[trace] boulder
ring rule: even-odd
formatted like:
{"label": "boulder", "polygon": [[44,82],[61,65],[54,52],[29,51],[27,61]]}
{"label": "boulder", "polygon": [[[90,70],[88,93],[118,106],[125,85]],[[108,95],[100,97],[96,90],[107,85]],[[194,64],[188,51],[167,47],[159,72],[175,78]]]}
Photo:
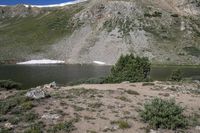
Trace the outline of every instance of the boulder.
{"label": "boulder", "polygon": [[14,126],[10,123],[5,123],[5,126],[4,127],[8,129],[12,129]]}
{"label": "boulder", "polygon": [[33,99],[38,99],[45,98],[47,95],[44,93],[46,92],[39,88],[32,88],[30,92],[29,90],[25,95],[26,96]]}
{"label": "boulder", "polygon": [[49,84],[44,85],[44,87],[42,88],[47,89],[58,89],[58,87],[55,81]]}
{"label": "boulder", "polygon": [[151,133],[159,133],[155,130],[151,129],[150,132]]}
{"label": "boulder", "polygon": [[49,93],[50,92],[54,90],[52,89],[58,89],[56,82],[52,82],[52,83],[44,85],[45,86],[39,86],[35,88],[31,88],[31,90],[27,92],[25,96],[26,96],[33,99],[39,99],[44,98],[50,96]]}
{"label": "boulder", "polygon": [[125,81],[121,82],[121,84],[129,84],[131,82],[129,81]]}
{"label": "boulder", "polygon": [[200,126],[196,126],[195,129],[199,131],[200,131]]}

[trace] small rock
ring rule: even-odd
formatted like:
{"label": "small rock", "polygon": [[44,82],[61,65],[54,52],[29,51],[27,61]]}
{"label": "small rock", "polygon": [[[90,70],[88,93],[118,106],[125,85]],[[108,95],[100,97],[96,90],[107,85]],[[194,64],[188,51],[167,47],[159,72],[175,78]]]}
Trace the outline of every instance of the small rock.
{"label": "small rock", "polygon": [[55,81],[49,84],[44,85],[44,88],[48,89],[53,88],[54,89],[58,89],[56,82]]}
{"label": "small rock", "polygon": [[195,80],[192,82],[199,84],[200,84],[200,81],[199,80]]}
{"label": "small rock", "polygon": [[168,93],[160,93],[158,94],[165,97],[169,97],[171,95]]}
{"label": "small rock", "polygon": [[60,115],[56,114],[44,114],[42,117],[42,118],[47,119],[59,119],[60,117]]}
{"label": "small rock", "polygon": [[118,128],[119,130],[119,126],[118,125],[114,125],[112,128],[113,131],[117,130]]}
{"label": "small rock", "polygon": [[50,84],[51,89],[52,88],[56,88],[57,86],[56,82],[55,81],[51,83]]}
{"label": "small rock", "polygon": [[200,126],[196,126],[195,129],[196,130],[200,131]]}
{"label": "small rock", "polygon": [[125,82],[121,82],[121,84],[129,84],[131,82],[129,81],[123,81]]}
{"label": "small rock", "polygon": [[106,126],[103,130],[103,132],[107,132],[111,129],[110,128]]}
{"label": "small rock", "polygon": [[5,123],[5,128],[10,129],[12,129],[14,126],[10,123]]}
{"label": "small rock", "polygon": [[31,91],[28,92],[24,95],[30,98],[37,99],[45,98],[46,96],[45,92],[41,89],[36,88],[32,88]]}
{"label": "small rock", "polygon": [[127,105],[124,105],[118,104],[118,108],[123,108]]}
{"label": "small rock", "polygon": [[152,129],[151,128],[150,133],[157,133],[157,131]]}

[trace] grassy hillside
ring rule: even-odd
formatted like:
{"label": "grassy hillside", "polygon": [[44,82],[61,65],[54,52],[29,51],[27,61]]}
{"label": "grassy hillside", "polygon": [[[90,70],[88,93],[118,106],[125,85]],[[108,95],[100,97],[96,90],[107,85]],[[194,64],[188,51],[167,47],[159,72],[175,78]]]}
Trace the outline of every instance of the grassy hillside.
{"label": "grassy hillside", "polygon": [[72,6],[71,8],[67,9],[59,9],[47,12],[43,14],[40,14],[36,16],[30,16],[22,18],[22,17],[7,18],[2,20],[0,23],[0,54],[1,52],[0,60],[8,59],[22,59],[29,55],[30,54],[32,54],[45,51],[45,46],[49,45],[67,35],[70,35],[76,27],[72,21],[72,19],[73,15],[83,9],[79,6]]}

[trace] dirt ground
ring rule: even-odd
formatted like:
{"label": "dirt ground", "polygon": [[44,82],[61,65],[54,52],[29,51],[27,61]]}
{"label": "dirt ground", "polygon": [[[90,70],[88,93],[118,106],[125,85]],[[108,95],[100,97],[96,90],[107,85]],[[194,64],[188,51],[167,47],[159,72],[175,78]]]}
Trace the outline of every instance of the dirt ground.
{"label": "dirt ground", "polygon": [[[188,127],[188,129],[174,131],[168,130],[161,130],[155,131],[148,128],[148,124],[144,123],[141,118],[139,114],[142,109],[144,104],[154,98],[157,97],[164,99],[175,99],[178,104],[185,108],[184,114],[189,117],[196,116],[200,121],[200,98],[199,83],[181,83],[159,82],[155,82],[153,83],[132,83],[110,84],[86,84],[75,86],[69,86],[54,90],[48,90],[51,97],[39,100],[32,110],[33,111],[38,114],[38,121],[43,121],[45,129],[49,129],[55,125],[55,124],[65,122],[65,121],[76,120],[75,125],[75,130],[71,131],[73,133],[101,133],[105,132],[110,133],[112,132],[117,133],[143,133],[147,132],[168,133],[179,132],[196,133],[200,133],[200,129],[198,128],[200,123],[196,123],[196,125]],[[128,123],[129,127],[124,129],[119,126],[120,121]],[[22,131],[26,126],[20,124],[16,127],[15,131]],[[2,100],[2,95],[0,95],[0,96]]]}

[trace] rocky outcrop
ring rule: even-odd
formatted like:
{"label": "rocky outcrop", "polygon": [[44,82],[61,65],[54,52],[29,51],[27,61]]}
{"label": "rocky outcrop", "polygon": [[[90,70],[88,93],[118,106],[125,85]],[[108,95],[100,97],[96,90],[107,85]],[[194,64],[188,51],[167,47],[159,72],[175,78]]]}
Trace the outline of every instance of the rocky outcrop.
{"label": "rocky outcrop", "polygon": [[27,92],[25,96],[33,99],[39,99],[47,97],[46,96],[45,92],[41,89],[39,88],[32,88],[31,91]]}
{"label": "rocky outcrop", "polygon": [[[169,0],[164,1],[162,0],[129,1],[105,0],[95,0],[90,2],[84,10],[79,13],[75,14],[73,20],[79,20],[83,25],[78,28],[72,35],[57,43],[52,47],[57,53],[62,53],[60,57],[68,63],[91,63],[95,60],[101,61],[107,64],[114,64],[121,54],[134,53],[135,55],[148,57],[153,63],[164,64],[200,64],[199,55],[200,57],[199,33],[198,22],[199,8],[197,8],[197,3],[184,0],[178,2]],[[192,48],[196,49],[199,54],[193,55]]]}
{"label": "rocky outcrop", "polygon": [[30,91],[29,91],[24,95],[27,97],[33,99],[40,99],[45,98],[50,96],[49,92],[53,89],[58,89],[58,88],[55,82],[52,82],[52,83],[44,85],[45,86],[39,86],[35,88],[31,88]]}

